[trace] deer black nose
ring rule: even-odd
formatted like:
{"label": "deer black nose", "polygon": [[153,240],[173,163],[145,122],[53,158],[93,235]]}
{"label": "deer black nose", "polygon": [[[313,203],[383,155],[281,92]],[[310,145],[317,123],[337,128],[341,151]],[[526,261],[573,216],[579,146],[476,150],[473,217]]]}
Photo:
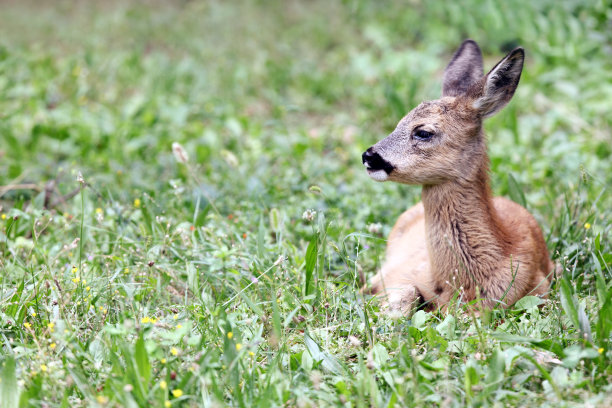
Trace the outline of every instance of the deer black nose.
{"label": "deer black nose", "polygon": [[365,165],[367,169],[372,171],[383,170],[388,174],[392,173],[394,166],[384,159],[376,152],[374,152],[372,147],[371,147],[362,154],[362,163]]}

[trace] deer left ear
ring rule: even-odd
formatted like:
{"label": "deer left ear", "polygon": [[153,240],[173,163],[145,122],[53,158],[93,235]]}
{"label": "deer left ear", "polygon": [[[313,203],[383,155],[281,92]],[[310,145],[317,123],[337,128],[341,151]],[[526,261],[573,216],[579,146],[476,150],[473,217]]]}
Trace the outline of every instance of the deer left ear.
{"label": "deer left ear", "polygon": [[465,40],[457,50],[445,70],[444,75],[442,91],[442,96],[456,96],[464,94],[475,83],[483,77],[483,62],[481,50],[475,41],[471,40]]}
{"label": "deer left ear", "polygon": [[523,67],[524,59],[524,52],[523,48],[516,48],[503,59],[486,75],[482,89],[478,90],[473,106],[476,109],[480,112],[483,118],[491,116],[504,107],[511,99],[518,85]]}

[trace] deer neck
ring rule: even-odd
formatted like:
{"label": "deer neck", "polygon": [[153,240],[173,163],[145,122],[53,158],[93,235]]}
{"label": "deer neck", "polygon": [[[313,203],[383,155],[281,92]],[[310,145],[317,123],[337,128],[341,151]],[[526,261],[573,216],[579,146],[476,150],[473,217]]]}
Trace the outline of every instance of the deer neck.
{"label": "deer neck", "polygon": [[466,289],[474,288],[474,282],[481,282],[493,273],[505,255],[504,232],[499,224],[493,204],[488,181],[488,167],[485,165],[476,170],[474,177],[433,185],[424,186],[422,192],[422,201],[424,206],[426,235],[432,273],[439,284],[452,281],[455,276],[458,280],[457,287],[462,286]]}

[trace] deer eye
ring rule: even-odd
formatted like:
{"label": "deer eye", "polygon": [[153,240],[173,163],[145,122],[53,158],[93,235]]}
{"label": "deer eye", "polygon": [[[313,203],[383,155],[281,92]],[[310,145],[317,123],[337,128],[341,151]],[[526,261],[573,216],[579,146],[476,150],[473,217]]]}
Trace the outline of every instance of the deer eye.
{"label": "deer eye", "polygon": [[421,129],[417,129],[413,134],[413,138],[417,140],[426,141],[430,140],[433,137],[434,133]]}

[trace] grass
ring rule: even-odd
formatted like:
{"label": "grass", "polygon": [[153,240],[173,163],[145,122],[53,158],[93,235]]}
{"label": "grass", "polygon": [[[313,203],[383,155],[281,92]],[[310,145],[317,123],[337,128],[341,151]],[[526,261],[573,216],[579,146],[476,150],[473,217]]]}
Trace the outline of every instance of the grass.
{"label": "grass", "polygon": [[[0,18],[0,312],[0,399],[2,407],[127,406],[611,406],[612,250],[611,246],[612,116],[611,8],[603,1],[410,2],[405,3],[350,1],[338,2],[60,2],[56,4],[17,2],[5,3]],[[439,96],[442,70],[458,44],[469,36],[483,47],[487,68],[518,43],[527,49],[527,64],[517,93],[508,107],[487,123],[494,192],[524,203],[541,223],[553,258],[564,268],[546,301],[527,297],[510,308],[475,316],[457,304],[446,313],[417,312],[410,320],[380,314],[378,302],[359,296],[360,274],[373,275],[384,258],[385,239],[399,213],[419,200],[419,188],[370,181],[360,163],[361,152],[386,135],[403,115],[422,100]],[[173,156],[172,143],[179,142],[188,158]]]}

